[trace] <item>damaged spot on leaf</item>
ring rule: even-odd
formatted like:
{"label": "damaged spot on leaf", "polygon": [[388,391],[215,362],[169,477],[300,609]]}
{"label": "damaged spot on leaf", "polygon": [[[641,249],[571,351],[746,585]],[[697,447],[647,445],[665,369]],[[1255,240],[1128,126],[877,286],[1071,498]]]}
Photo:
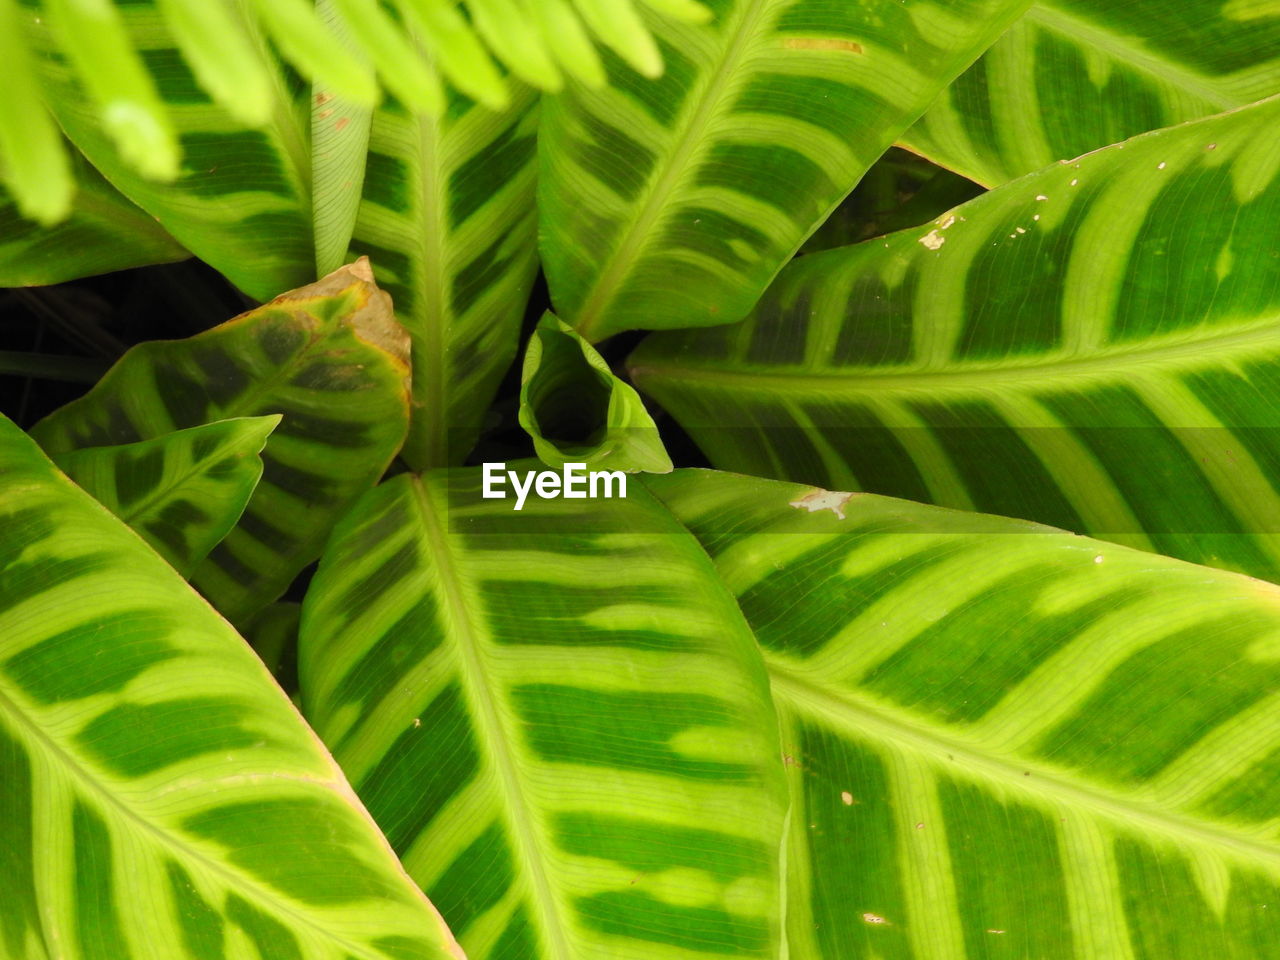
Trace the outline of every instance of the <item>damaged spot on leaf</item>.
{"label": "damaged spot on leaf", "polygon": [[783,46],[788,49],[807,50],[831,50],[859,54],[863,52],[863,46],[855,42],[836,38],[788,38],[783,41]]}
{"label": "damaged spot on leaf", "polygon": [[806,495],[789,503],[793,508],[807,510],[810,514],[824,510],[830,510],[840,519],[845,519],[844,507],[858,494],[845,492],[838,492],[816,489]]}
{"label": "damaged spot on leaf", "polygon": [[936,229],[918,239],[920,243],[930,250],[938,250],[945,242],[945,238],[940,235]]}

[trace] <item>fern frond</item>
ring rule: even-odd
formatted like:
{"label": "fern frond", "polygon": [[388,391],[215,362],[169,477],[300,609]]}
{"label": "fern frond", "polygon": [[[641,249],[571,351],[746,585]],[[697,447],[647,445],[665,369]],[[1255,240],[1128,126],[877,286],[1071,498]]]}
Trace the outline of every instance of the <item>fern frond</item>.
{"label": "fern frond", "polygon": [[[311,0],[151,0],[156,29],[165,31],[202,89],[236,118],[255,127],[267,124],[271,105],[270,77],[252,51],[263,36],[301,77],[355,107],[372,108],[386,91],[414,111],[437,115],[445,108],[444,82],[485,106],[500,110],[509,101],[506,73],[546,91],[560,90],[567,76],[590,86],[603,86],[607,77],[594,43],[599,42],[640,73],[654,77],[662,71],[661,54],[643,19],[648,14],[696,22],[711,18],[711,11],[696,0],[335,0],[319,12]],[[0,49],[9,83],[7,102],[0,104],[0,182],[11,192],[25,217],[53,224],[68,213],[73,184],[56,128],[40,102],[40,57],[54,57],[69,62],[123,159],[142,175],[161,181],[177,177],[181,163],[180,144],[149,74],[143,46],[125,28],[115,0],[0,0]],[[46,21],[54,47],[37,51],[26,41],[27,28]]]}

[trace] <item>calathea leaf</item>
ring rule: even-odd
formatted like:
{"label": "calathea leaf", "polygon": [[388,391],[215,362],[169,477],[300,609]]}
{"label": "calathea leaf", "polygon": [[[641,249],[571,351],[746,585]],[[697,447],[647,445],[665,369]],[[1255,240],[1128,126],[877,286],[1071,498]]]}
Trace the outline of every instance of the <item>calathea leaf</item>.
{"label": "calathea leaf", "polygon": [[[57,54],[46,17],[35,17],[29,35],[39,52],[49,104],[67,135],[116,188],[155,218],[187,249],[217,269],[247,294],[261,300],[314,279],[306,95],[292,91],[264,39],[243,47],[240,72],[266,78],[259,122],[253,123],[213,102],[196,80],[152,0],[115,5],[132,47],[138,50],[150,81],[163,101],[165,120],[174,127],[181,150],[181,169],[170,183],[151,179],[116,149],[71,63]],[[222,33],[226,43],[242,44],[232,33]]]}
{"label": "calathea leaf", "polygon": [[[1280,890],[1274,754],[1280,741],[1280,587],[1020,521],[745,477],[687,470],[632,478],[627,499],[530,501],[518,518],[502,500],[484,500],[476,471],[399,478],[370,494],[339,530],[304,605],[301,646],[303,704],[415,878],[436,900],[471,957],[768,956],[933,960],[969,957],[1263,957],[1280,936],[1273,904]],[[783,755],[766,758],[790,782],[790,827],[775,834],[770,774],[755,772],[765,718],[740,644],[744,617],[759,648],[781,724]],[[772,852],[785,844],[787,954],[761,931]]]}
{"label": "calathea leaf", "polygon": [[575,87],[546,101],[540,135],[542,254],[556,312],[592,342],[626,329],[701,326],[730,323],[745,316],[775,274],[856,183],[868,167],[925,108],[941,88],[976,58],[1026,6],[1026,0],[970,0],[844,4],[818,0],[723,0],[709,24],[654,23],[667,72],[655,83],[613,63],[609,86],[596,91]]}
{"label": "calathea leaf", "polygon": [[901,138],[912,149],[987,186],[997,185],[1061,159],[1073,157],[1146,131],[1215,114],[1280,93],[1280,8],[1250,0],[1190,0],[1161,4],[1117,3],[1106,0],[1053,0],[1035,3],[975,65],[946,89],[924,117]]}
{"label": "calathea leaf", "polygon": [[305,600],[300,635],[300,674],[304,712],[336,755],[410,873],[437,903],[471,959],[568,960],[777,957],[780,949],[779,856],[785,807],[774,718],[754,641],[699,545],[633,480],[626,500],[530,500],[518,515],[507,501],[483,499],[477,470],[401,475],[368,494],[337,527]]}
{"label": "calathea leaf", "polygon": [[12,196],[0,189],[0,287],[47,285],[129,268],[185,259],[190,254],[153,219],[118,192],[77,153],[71,165],[75,180],[67,218],[52,225],[42,225],[23,217],[18,204]]}
{"label": "calathea leaf", "polygon": [[527,345],[522,374],[519,421],[532,438],[540,460],[557,468],[567,462],[580,462],[594,468],[629,471],[669,472],[673,467],[653,421],[635,390],[613,374],[607,363],[590,344],[565,323],[549,313],[543,317]]}
{"label": "calathea leaf", "polygon": [[653,337],[631,359],[633,380],[676,416],[717,466],[847,489],[861,489],[1036,520],[1198,562],[1280,580],[1280,497],[1273,482],[1280,464],[1280,338],[1280,266],[1271,239],[1280,211],[1280,97],[1228,114],[1146,135],[989,192],[921,228],[802,259],[785,272],[747,323],[729,330]]}
{"label": "calathea leaf", "polygon": [[517,348],[520,325],[536,268],[536,218],[533,196],[537,95],[529,89],[513,82],[509,108],[495,112],[452,93],[451,106],[442,118],[411,112],[391,101],[375,112],[364,188],[351,250],[370,257],[380,284],[393,296],[398,318],[409,332],[413,347],[413,418],[403,457],[416,470],[462,462],[474,443],[485,411]]}
{"label": "calathea leaf", "polygon": [[222,419],[280,414],[284,417],[262,451],[263,476],[238,524],[195,569],[191,580],[230,620],[239,621],[279,596],[301,569],[319,555],[330,523],[381,476],[404,440],[408,413],[408,340],[392,316],[389,298],[374,285],[367,261],[360,261],[217,327],[186,340],[143,343],[129,351],[86,396],[47,416],[31,431],[47,452],[57,456],[80,448],[132,443]]}
{"label": "calathea leaf", "polygon": [[0,952],[14,960],[55,958],[266,957],[300,960],[432,960],[461,956],[439,917],[407,878],[334,763],[242,640],[162,560],[108,511],[62,476],[18,428],[0,416],[0,823]]}
{"label": "calathea leaf", "polygon": [[226,536],[240,518],[262,474],[261,451],[280,420],[278,415],[224,420],[133,443],[68,451],[53,458],[60,469],[138,533],[176,570],[185,576]]}
{"label": "calathea leaf", "polygon": [[1272,585],[1016,521],[700,471],[641,479],[706,548],[760,642],[779,715],[792,802],[787,847],[789,956],[912,960],[1267,957],[1280,941],[1280,838],[1275,760],[1280,741],[1280,589]]}

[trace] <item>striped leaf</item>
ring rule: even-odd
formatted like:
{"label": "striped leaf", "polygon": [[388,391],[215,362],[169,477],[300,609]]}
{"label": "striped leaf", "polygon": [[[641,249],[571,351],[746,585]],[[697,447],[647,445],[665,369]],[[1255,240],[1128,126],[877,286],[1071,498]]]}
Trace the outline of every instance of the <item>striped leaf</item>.
{"label": "striped leaf", "polygon": [[131,349],[86,396],[52,413],[33,428],[33,435],[50,454],[157,438],[173,431],[230,418],[283,414],[283,421],[265,444],[262,479],[237,525],[196,568],[191,581],[230,619],[238,622],[280,595],[302,568],[319,556],[331,523],[382,475],[404,439],[408,414],[407,339],[392,317],[388,298],[373,284],[367,261],[360,261],[215,328],[185,340],[148,342]]}
{"label": "striped leaf", "polygon": [[654,337],[632,359],[634,378],[682,422],[717,466],[844,489],[858,489],[1035,520],[1187,559],[1280,581],[1280,418],[1280,264],[1273,239],[1280,216],[1280,97],[1255,106],[1142,137],[994,190],[919,229],[804,258],[786,271],[747,324],[732,330]]}
{"label": "striped leaf", "polygon": [[280,419],[280,415],[217,421],[134,443],[72,450],[53,458],[60,469],[136,532],[182,575],[187,576],[228,533],[240,518],[262,474],[263,465],[259,455]]}
{"label": "striped leaf", "polygon": [[441,910],[472,960],[651,960],[780,956],[779,861],[784,801],[776,728],[753,638],[699,545],[635,484],[626,500],[535,500],[515,515],[509,502],[481,499],[477,470],[399,476],[370,493],[337,528],[304,603],[300,639],[300,673],[304,711],[336,756],[409,871]]}
{"label": "striped leaf", "polygon": [[1014,521],[894,501],[694,471],[644,479],[706,548],[761,642],[780,719],[793,805],[787,852],[790,957],[866,960],[1147,960],[1275,957],[1280,940],[1280,831],[1276,819],[1280,741],[1280,589],[1272,585]]}
{"label": "striped leaf", "polygon": [[946,89],[924,118],[901,138],[906,146],[983,184],[998,185],[1062,158],[1073,157],[1146,131],[1208,116],[1280,93],[1280,7],[1266,0],[1184,0],[1173,3],[1116,2],[1112,0],[1054,0],[1037,3],[968,71]]}
{"label": "striped leaf", "polygon": [[436,913],[407,878],[340,772],[243,641],[153,552],[101,506],[67,480],[9,420],[0,419],[0,717],[0,953],[13,960],[130,960],[134,958],[279,958],[283,960],[432,960],[460,955]]}
{"label": "striped leaf", "polygon": [[515,86],[510,108],[495,113],[453,93],[449,111],[441,118],[409,113],[392,101],[374,114],[364,190],[350,250],[370,257],[380,284],[393,298],[398,318],[409,331],[413,346],[413,419],[403,456],[417,470],[461,462],[472,447],[498,383],[516,353],[519,329],[536,267],[534,202],[536,94],[528,88]]}
{"label": "striped leaf", "polygon": [[49,227],[24,218],[15,199],[0,188],[0,286],[10,287],[54,284],[122,269],[181,260],[190,254],[149,216],[112,187],[78,154],[70,167],[76,176],[68,217]]}
{"label": "striped leaf", "polygon": [[673,467],[651,415],[634,389],[613,374],[608,364],[587,341],[555,316],[547,312],[532,335],[525,354],[520,397],[519,421],[532,438],[540,460],[557,468],[568,462],[579,462],[596,469],[668,473]]}
{"label": "striped leaf", "polygon": [[150,79],[164,103],[166,117],[178,134],[183,163],[178,179],[166,183],[149,179],[117,151],[69,62],[57,53],[44,20],[38,16],[30,34],[42,57],[49,102],[63,128],[81,151],[122,193],[152,216],[187,249],[220,271],[247,294],[261,300],[315,279],[311,218],[307,95],[291,89],[263,40],[253,49],[256,70],[265,71],[272,83],[267,125],[254,127],[213,102],[187,66],[153,0],[138,0],[117,6],[132,45],[138,49]]}
{"label": "striped leaf", "polygon": [[746,315],[775,274],[856,183],[873,161],[920,115],[939,90],[975,59],[1026,6],[1025,0],[874,0],[862,5],[815,0],[718,0],[715,21],[702,25],[654,22],[667,69],[660,82],[649,81],[613,64],[609,87],[594,91],[575,88],[548,100],[544,109],[539,204],[542,217],[542,255],[556,311],[592,342],[626,329],[701,326],[734,322]]}

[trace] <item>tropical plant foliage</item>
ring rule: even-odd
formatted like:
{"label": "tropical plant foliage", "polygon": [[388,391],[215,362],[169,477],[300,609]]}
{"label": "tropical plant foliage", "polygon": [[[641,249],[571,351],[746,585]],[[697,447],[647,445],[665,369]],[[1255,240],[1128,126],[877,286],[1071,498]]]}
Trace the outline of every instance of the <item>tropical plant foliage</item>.
{"label": "tropical plant foliage", "polygon": [[1268,2],[1150,4],[1093,0],[287,0],[0,0],[0,54],[14,77],[0,111],[0,283],[55,284],[125,269],[170,290],[149,326],[109,325],[68,291],[9,293],[38,323],[1,325],[0,508],[0,955],[17,960],[1266,960],[1280,952],[1280,11]]}

